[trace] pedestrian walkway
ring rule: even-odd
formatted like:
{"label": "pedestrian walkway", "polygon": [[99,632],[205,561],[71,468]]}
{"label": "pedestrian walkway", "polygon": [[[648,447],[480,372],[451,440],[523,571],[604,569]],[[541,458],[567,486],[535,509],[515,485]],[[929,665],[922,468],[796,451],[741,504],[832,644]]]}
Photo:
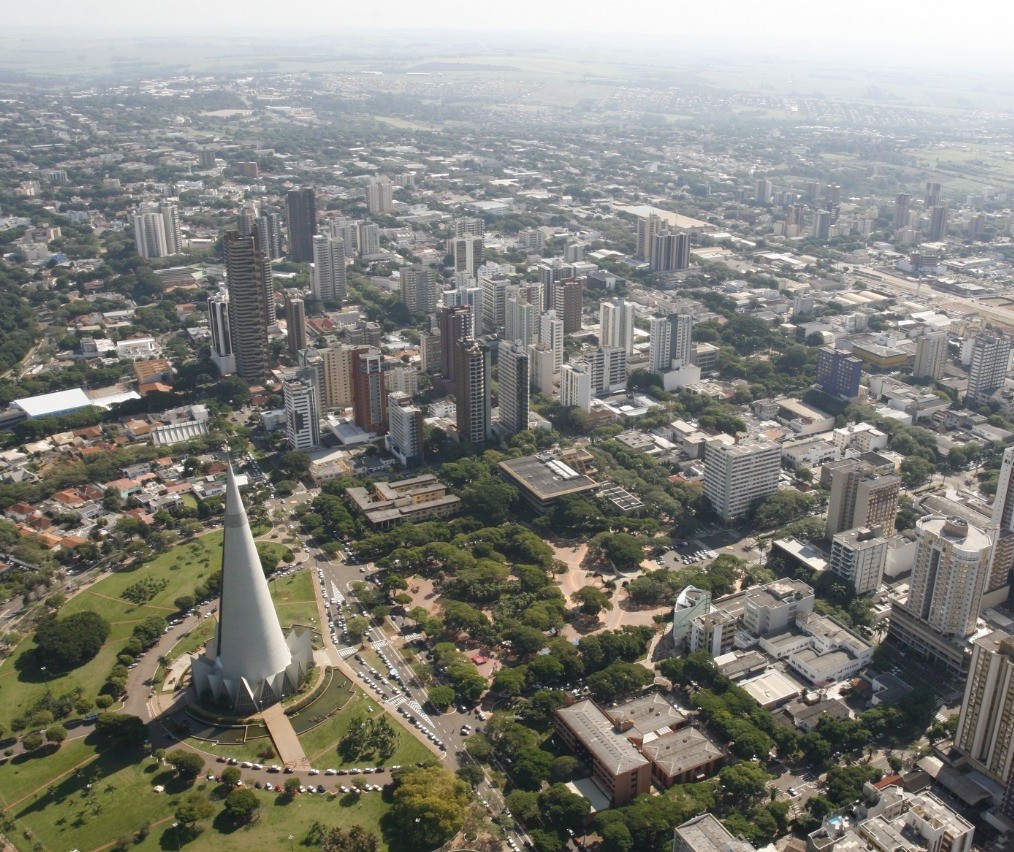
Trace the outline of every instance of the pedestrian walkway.
{"label": "pedestrian walkway", "polygon": [[264,723],[267,727],[275,748],[283,765],[298,769],[309,768],[309,762],[294,730],[281,704],[274,704],[261,714]]}
{"label": "pedestrian walkway", "polygon": [[341,659],[346,659],[350,657],[355,655],[357,648],[353,646],[338,648],[338,654]]}

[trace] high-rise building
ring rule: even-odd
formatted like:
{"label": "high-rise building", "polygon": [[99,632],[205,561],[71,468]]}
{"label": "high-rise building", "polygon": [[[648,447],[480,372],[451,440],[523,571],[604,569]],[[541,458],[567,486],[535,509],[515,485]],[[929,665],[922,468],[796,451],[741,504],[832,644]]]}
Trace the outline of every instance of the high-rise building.
{"label": "high-rise building", "polygon": [[989,531],[994,540],[986,592],[992,592],[1009,585],[1014,565],[1014,446],[1004,450],[992,510],[992,516]]}
{"label": "high-rise building", "polygon": [[987,404],[994,393],[1002,387],[1008,371],[1010,361],[1011,343],[1010,338],[1000,334],[984,334],[975,338],[972,345],[971,364],[966,399],[966,403],[973,406],[983,406]]}
{"label": "high-rise building", "polygon": [[225,707],[235,715],[251,715],[297,691],[305,680],[313,663],[312,632],[308,627],[296,626],[286,635],[282,631],[231,465],[227,476],[220,598],[216,634],[206,645],[203,655],[193,661],[191,672],[193,687],[199,698],[207,703]]}
{"label": "high-rise building", "polygon": [[528,429],[530,389],[530,362],[527,343],[520,340],[515,340],[499,347],[498,362],[500,429],[505,436]]}
{"label": "high-rise building", "polygon": [[263,212],[255,219],[255,228],[261,249],[269,260],[279,259],[283,256],[282,245],[282,237],[277,214],[272,212]]}
{"label": "high-rise building", "polygon": [[290,377],[283,380],[283,395],[286,420],[286,436],[291,449],[305,452],[317,448],[320,443],[319,421],[320,417],[316,388],[313,383],[302,378]]}
{"label": "high-rise building", "polygon": [[491,418],[490,353],[489,347],[479,341],[469,339],[459,342],[458,368],[456,379],[456,411],[458,439],[478,447],[483,446],[490,436]]}
{"label": "high-rise building", "polygon": [[755,180],[755,199],[759,204],[766,205],[770,204],[772,199],[773,186],[771,180],[761,179]]}
{"label": "high-rise building", "polygon": [[452,238],[468,237],[482,237],[485,232],[485,223],[483,219],[472,217],[460,217],[453,221],[451,227],[451,234]]}
{"label": "high-rise building", "polygon": [[366,259],[376,256],[381,255],[380,238],[380,230],[377,224],[370,222],[360,222],[357,227],[357,241],[359,256]]}
{"label": "high-rise building", "polygon": [[827,346],[819,350],[816,374],[816,383],[828,394],[844,399],[858,399],[861,376],[862,361],[846,352]]}
{"label": "high-rise building", "polygon": [[927,236],[928,242],[935,242],[945,238],[947,231],[948,208],[945,206],[936,206],[932,208],[930,222]]}
{"label": "high-rise building", "polygon": [[563,280],[556,283],[553,290],[553,303],[552,307],[563,321],[565,334],[581,332],[581,316],[584,286],[584,281],[573,278],[567,280]]}
{"label": "high-rise building", "polygon": [[656,316],[649,319],[649,369],[655,372],[664,373],[676,367],[688,365],[692,362],[693,349],[692,342],[693,317],[688,314],[672,314],[667,316]]}
{"label": "high-rise building", "polygon": [[289,259],[294,262],[304,262],[309,263],[313,261],[313,250],[312,239],[317,229],[316,224],[317,220],[315,198],[315,192],[311,187],[287,191]]}
{"label": "high-rise building", "polygon": [[971,659],[953,745],[974,765],[974,767],[1005,786],[1009,784],[1014,770],[1014,636],[1002,629],[973,640]]}
{"label": "high-rise building", "polygon": [[943,375],[948,355],[948,336],[946,331],[926,332],[916,339],[916,351],[913,369],[913,378],[925,378],[940,379]]}
{"label": "high-rise building", "polygon": [[441,294],[444,307],[468,306],[471,310],[471,327],[467,336],[472,337],[478,337],[482,335],[483,300],[482,289],[477,286],[460,286],[452,290],[444,290]]}
{"label": "high-rise building", "polygon": [[285,292],[284,308],[286,323],[286,335],[288,351],[294,356],[301,350],[306,348],[307,344],[305,305],[301,291],[288,289]]}
{"label": "high-rise building", "polygon": [[621,349],[600,347],[585,353],[583,357],[588,367],[591,378],[591,390],[593,394],[603,394],[615,392],[625,389],[627,380],[626,363],[626,352]]}
{"label": "high-rise building", "polygon": [[936,207],[940,204],[941,190],[941,184],[938,182],[927,182],[924,200],[924,206],[929,209]]}
{"label": "high-rise building", "polygon": [[978,240],[982,238],[985,229],[986,221],[985,213],[980,212],[973,215],[969,218],[967,229],[967,235],[970,240]]}
{"label": "high-rise building", "polygon": [[878,590],[882,581],[888,550],[888,541],[879,534],[879,529],[858,528],[838,533],[833,536],[829,570],[849,584],[857,595],[872,594]]}
{"label": "high-rise building", "polygon": [[324,410],[331,410],[349,408],[353,403],[352,374],[353,357],[360,351],[365,351],[364,347],[358,348],[341,344],[337,344],[321,351],[323,365],[323,374],[321,406]]}
{"label": "high-rise building", "polygon": [[329,231],[332,238],[343,242],[346,257],[351,257],[353,252],[358,251],[359,247],[358,234],[359,236],[359,223],[353,220],[342,218],[330,219],[329,226]]}
{"label": "high-rise building", "polygon": [[837,533],[857,528],[881,527],[884,536],[889,537],[894,534],[901,480],[896,474],[879,474],[869,463],[853,458],[831,464],[831,489],[825,535],[829,540]]}
{"label": "high-rise building", "polygon": [[473,278],[478,267],[483,264],[484,254],[484,239],[480,236],[463,236],[449,240],[449,253],[453,259],[453,268],[455,272],[464,272]]}
{"label": "high-rise building", "polygon": [[180,254],[184,250],[178,204],[173,198],[159,203],[159,212],[163,219],[166,240],[167,254],[172,255]]}
{"label": "high-rise building", "polygon": [[517,340],[522,340],[526,347],[537,338],[539,329],[537,322],[538,313],[535,305],[529,302],[523,292],[519,292],[517,287],[509,286],[505,308],[504,339],[509,342]]}
{"label": "high-rise building", "polygon": [[367,209],[371,215],[384,214],[390,214],[393,210],[392,182],[387,178],[382,176],[369,181],[366,191]]}
{"label": "high-rise building", "polygon": [[363,431],[381,435],[387,431],[387,394],[384,358],[380,351],[374,348],[365,348],[357,351],[352,357],[352,404],[354,421]]}
{"label": "high-rise building", "polygon": [[733,444],[728,444],[720,440],[713,440],[706,443],[705,462],[704,492],[717,514],[727,523],[742,517],[750,511],[755,502],[768,496],[776,491],[781,467],[781,453],[779,445],[767,440],[760,439]]}
{"label": "high-rise building", "polygon": [[258,214],[256,205],[251,203],[243,205],[240,210],[238,222],[238,230],[241,236],[249,236],[253,234],[256,229],[256,221]]}
{"label": "high-rise building", "polygon": [[502,328],[505,322],[507,288],[510,283],[510,279],[502,273],[487,273],[478,275],[478,281],[482,294],[482,328],[485,333],[495,333]]}
{"label": "high-rise building", "polygon": [[411,313],[429,314],[436,311],[441,299],[441,290],[437,280],[435,271],[431,268],[420,265],[404,267],[400,270],[401,286],[401,299]]}
{"label": "high-rise building", "polygon": [[460,353],[460,342],[473,337],[471,330],[473,323],[470,307],[463,306],[445,307],[438,312],[439,334],[441,353],[441,364],[440,371],[446,381],[455,383],[457,374],[457,358]]}
{"label": "high-rise building", "polygon": [[561,372],[560,393],[560,404],[565,407],[575,406],[589,412],[592,395],[590,370],[587,363],[564,364]]}
{"label": "high-rise building", "polygon": [[555,369],[555,352],[547,345],[540,342],[529,347],[530,368],[532,387],[537,391],[551,395],[555,394],[559,374]]}
{"label": "high-rise building", "polygon": [[211,335],[211,358],[221,376],[233,375],[236,371],[236,361],[232,343],[232,337],[229,321],[229,298],[228,291],[224,288],[209,297],[208,301],[209,319],[209,324]]}
{"label": "high-rise building", "polygon": [[422,461],[424,457],[424,423],[422,410],[412,403],[410,396],[403,393],[393,392],[388,395],[387,409],[390,429],[385,437],[385,444],[389,452],[396,457],[404,467]]}
{"label": "high-rise building", "polygon": [[602,301],[600,305],[600,328],[599,339],[602,346],[613,348],[622,348],[628,355],[633,352],[635,305],[620,298],[615,298]]}
{"label": "high-rise building", "polygon": [[830,235],[830,230],[832,223],[833,215],[831,211],[827,210],[819,210],[815,212],[812,233],[813,238],[819,240],[827,240]]}
{"label": "high-rise building", "polygon": [[651,272],[667,272],[682,271],[689,268],[690,254],[690,238],[688,233],[659,233],[653,238],[650,253],[650,262],[649,267]]}
{"label": "high-rise building", "polygon": [[275,319],[274,295],[270,269],[270,260],[261,252],[257,236],[242,237],[235,230],[226,233],[223,241],[229,302],[229,324],[236,364],[236,374],[251,384],[263,382],[268,375],[270,364],[270,351],[268,329]]}
{"label": "high-rise building", "polygon": [[315,235],[312,240],[314,265],[312,283],[312,290],[316,299],[322,303],[334,304],[343,302],[347,295],[346,250],[344,240],[328,235]]}
{"label": "high-rise building", "polygon": [[413,364],[407,364],[396,358],[389,358],[385,373],[385,377],[388,393],[404,393],[412,398],[419,392],[419,368]]}
{"label": "high-rise building", "polygon": [[911,195],[906,193],[899,193],[896,197],[894,205],[893,220],[893,230],[899,230],[908,227],[911,199]]}
{"label": "high-rise building", "polygon": [[542,314],[539,321],[539,342],[549,347],[553,354],[554,375],[558,375],[563,364],[564,348],[564,324],[555,311],[549,310]]}
{"label": "high-rise building", "polygon": [[637,222],[636,243],[634,259],[642,261],[650,261],[652,241],[661,229],[661,219],[654,213],[639,217]]}
{"label": "high-rise building", "polygon": [[159,203],[146,203],[141,205],[138,211],[133,217],[135,243],[138,254],[145,258],[156,258],[169,256],[182,253],[183,245],[178,207],[175,201],[164,201]]}

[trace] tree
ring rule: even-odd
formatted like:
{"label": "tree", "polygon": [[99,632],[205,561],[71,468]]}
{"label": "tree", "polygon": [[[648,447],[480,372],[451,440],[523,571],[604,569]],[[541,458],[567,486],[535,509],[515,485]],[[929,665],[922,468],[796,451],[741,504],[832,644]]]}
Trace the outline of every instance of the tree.
{"label": "tree", "polygon": [[574,793],[565,785],[557,782],[539,796],[540,810],[545,824],[559,831],[575,831],[579,828],[590,811],[590,802],[584,797]]}
{"label": "tree", "polygon": [[224,812],[235,822],[241,824],[249,823],[255,818],[260,806],[259,802],[253,790],[246,788],[238,788],[229,793],[224,802]]}
{"label": "tree", "polygon": [[59,619],[50,619],[41,625],[35,635],[36,648],[34,656],[39,664],[56,671],[64,671],[79,667],[96,655],[108,637],[111,629],[109,622],[93,611],[84,611]]}
{"label": "tree", "polygon": [[[133,715],[105,712],[100,714],[95,724],[96,733],[108,740],[117,744],[121,747],[137,747],[144,743],[147,738],[147,729],[141,719]],[[100,702],[96,700],[96,705],[101,706]],[[108,696],[99,696],[99,698],[108,698]]]}
{"label": "tree", "polygon": [[900,467],[903,483],[908,487],[916,486],[921,484],[927,480],[933,471],[933,465],[924,458],[917,456],[907,456],[901,463]]}
{"label": "tree", "polygon": [[62,725],[56,724],[47,728],[45,731],[46,742],[60,745],[67,739],[68,734],[67,729]]}
{"label": "tree", "polygon": [[570,596],[579,604],[580,613],[590,616],[597,616],[602,610],[612,610],[612,604],[605,592],[595,586],[584,586]]}
{"label": "tree", "polygon": [[441,712],[445,711],[453,703],[455,696],[455,691],[451,687],[443,685],[430,686],[427,695],[430,704],[437,710]]}
{"label": "tree", "polygon": [[179,803],[174,813],[176,820],[185,826],[190,827],[199,822],[210,818],[214,811],[212,803],[204,796],[198,793],[193,793]]}
{"label": "tree", "polygon": [[241,773],[239,768],[235,766],[228,766],[221,772],[221,782],[231,788],[236,787],[241,779]]}
{"label": "tree", "polygon": [[301,784],[299,778],[288,778],[284,783],[283,787],[284,795],[289,798],[293,798],[298,794]]}
{"label": "tree", "polygon": [[586,683],[595,697],[601,700],[611,700],[626,694],[634,692],[651,683],[654,679],[653,673],[641,665],[624,662],[614,662],[601,671],[595,673],[586,678]]}
{"label": "tree", "polygon": [[550,776],[555,781],[568,781],[572,779],[579,770],[581,766],[580,762],[574,757],[570,755],[562,755],[554,759]]}
{"label": "tree", "polygon": [[180,778],[191,780],[196,779],[201,773],[205,765],[204,759],[196,753],[182,749],[175,749],[166,755],[166,762],[172,766]]}
{"label": "tree", "polygon": [[362,616],[355,616],[347,620],[346,629],[352,642],[360,642],[363,638],[369,628],[369,623],[368,619]]}
{"label": "tree", "polygon": [[540,748],[531,746],[522,748],[515,758],[511,771],[512,780],[519,788],[529,790],[537,790],[541,787],[542,781],[548,778],[553,766],[554,759],[552,754]]}
{"label": "tree", "polygon": [[337,827],[330,828],[322,837],[320,843],[321,852],[376,852],[381,847],[378,838],[360,825],[353,825],[347,830]]}
{"label": "tree", "polygon": [[26,735],[22,738],[22,745],[25,751],[29,752],[37,750],[43,745],[44,739],[42,734],[38,732],[33,732]]}
{"label": "tree", "polygon": [[741,762],[734,765],[724,767],[719,774],[721,785],[733,800],[740,801],[748,801],[759,798],[763,793],[770,776],[758,765],[751,762]]}
{"label": "tree", "polygon": [[280,472],[284,474],[284,478],[298,479],[306,475],[310,467],[311,459],[306,453],[298,451],[291,451],[283,454],[278,458],[277,467]]}
{"label": "tree", "polygon": [[605,555],[620,571],[630,571],[639,568],[643,559],[643,550],[635,538],[627,533],[617,533],[608,537],[604,543]]}
{"label": "tree", "polygon": [[426,852],[441,846],[461,829],[470,796],[468,785],[449,771],[437,766],[411,768],[397,772],[392,799],[392,815],[395,825],[412,827],[403,839],[409,848]]}
{"label": "tree", "polygon": [[814,497],[793,489],[784,489],[777,491],[760,501],[754,512],[754,521],[757,528],[768,529],[783,526],[808,514],[815,505]]}

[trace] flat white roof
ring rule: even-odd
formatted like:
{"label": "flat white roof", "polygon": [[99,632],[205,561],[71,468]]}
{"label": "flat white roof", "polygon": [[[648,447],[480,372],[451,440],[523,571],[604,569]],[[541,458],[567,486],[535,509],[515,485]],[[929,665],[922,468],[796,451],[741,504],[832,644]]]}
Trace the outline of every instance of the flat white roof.
{"label": "flat white roof", "polygon": [[25,412],[30,417],[40,417],[83,408],[94,404],[81,388],[74,388],[25,398],[13,401],[13,405]]}

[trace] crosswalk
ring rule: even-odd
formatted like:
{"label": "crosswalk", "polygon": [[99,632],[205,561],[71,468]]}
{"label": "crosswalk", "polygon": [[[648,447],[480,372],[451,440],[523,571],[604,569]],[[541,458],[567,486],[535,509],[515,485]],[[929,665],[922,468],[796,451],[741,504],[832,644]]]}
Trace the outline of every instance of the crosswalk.
{"label": "crosswalk", "polygon": [[380,640],[375,640],[370,642],[370,645],[373,649],[378,650],[384,648],[391,647],[390,642],[385,639]]}
{"label": "crosswalk", "polygon": [[338,649],[338,654],[341,659],[346,659],[354,655],[357,649],[353,646],[354,647],[343,647]]}

